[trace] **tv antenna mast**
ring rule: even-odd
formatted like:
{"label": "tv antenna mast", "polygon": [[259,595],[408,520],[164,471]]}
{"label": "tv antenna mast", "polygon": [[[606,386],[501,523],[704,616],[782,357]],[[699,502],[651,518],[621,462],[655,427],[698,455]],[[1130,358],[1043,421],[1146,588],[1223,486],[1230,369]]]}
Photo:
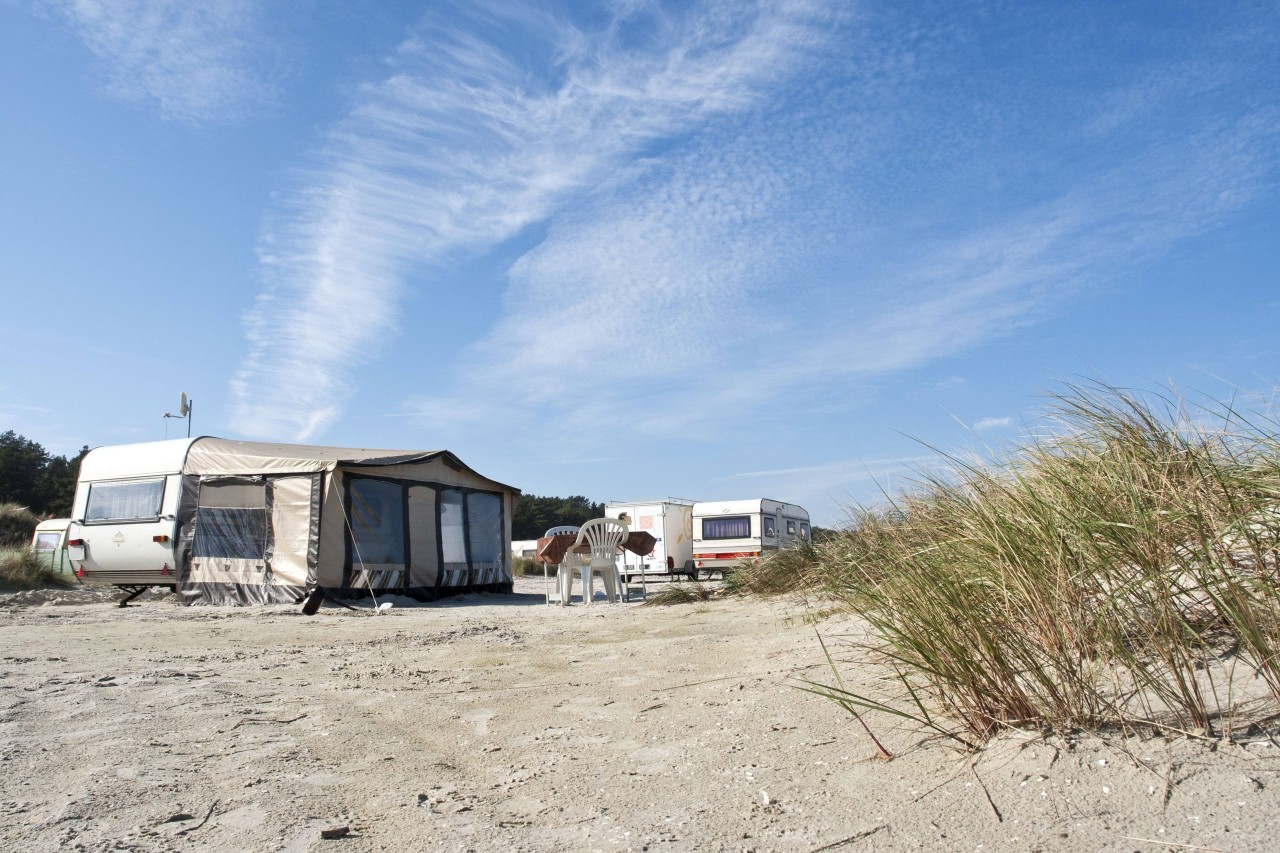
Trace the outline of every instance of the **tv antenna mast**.
{"label": "tv antenna mast", "polygon": [[186,393],[182,392],[180,396],[180,403],[177,416],[166,411],[163,417],[166,419],[166,439],[168,426],[167,420],[172,418],[185,419],[187,422],[187,437],[191,436],[191,428],[192,412],[194,404],[188,397]]}

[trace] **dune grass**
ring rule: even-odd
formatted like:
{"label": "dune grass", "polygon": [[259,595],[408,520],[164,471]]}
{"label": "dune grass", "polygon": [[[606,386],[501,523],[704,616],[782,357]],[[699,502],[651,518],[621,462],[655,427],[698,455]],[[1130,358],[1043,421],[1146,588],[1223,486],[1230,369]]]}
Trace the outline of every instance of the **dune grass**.
{"label": "dune grass", "polygon": [[1045,432],[992,464],[949,458],[947,474],[925,474],[886,508],[854,510],[851,527],[822,545],[780,555],[738,575],[737,587],[752,592],[799,590],[821,594],[867,619],[873,630],[875,659],[887,668],[896,691],[874,695],[837,684],[808,685],[846,706],[887,711],[974,743],[1008,727],[1056,730],[1156,727],[1227,738],[1280,711],[1280,442],[1274,420],[1244,415],[1229,406],[1191,410],[1181,402],[1143,398],[1111,388],[1073,388],[1053,401]]}
{"label": "dune grass", "polygon": [[25,549],[0,552],[0,591],[10,592],[15,591],[46,588],[62,588],[70,585],[65,576],[59,574],[50,564],[48,558]]}
{"label": "dune grass", "polygon": [[714,589],[697,582],[673,583],[650,595],[642,602],[641,606],[666,606],[695,603],[709,600],[717,593]]}

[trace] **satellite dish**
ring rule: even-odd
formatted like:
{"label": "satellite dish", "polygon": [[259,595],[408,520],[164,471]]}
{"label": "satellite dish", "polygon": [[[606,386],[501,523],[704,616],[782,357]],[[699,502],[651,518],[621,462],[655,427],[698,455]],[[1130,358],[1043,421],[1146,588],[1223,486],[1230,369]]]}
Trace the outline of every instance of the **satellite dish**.
{"label": "satellite dish", "polygon": [[182,392],[180,396],[180,403],[178,411],[179,413],[179,417],[185,417],[189,412],[189,405],[188,398],[185,392]]}

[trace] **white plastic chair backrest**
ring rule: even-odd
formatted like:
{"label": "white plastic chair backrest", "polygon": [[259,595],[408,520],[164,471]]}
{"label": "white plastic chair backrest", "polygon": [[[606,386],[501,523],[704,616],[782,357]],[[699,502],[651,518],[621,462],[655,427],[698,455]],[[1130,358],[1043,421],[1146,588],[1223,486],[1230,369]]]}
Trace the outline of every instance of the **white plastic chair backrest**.
{"label": "white plastic chair backrest", "polygon": [[549,529],[544,533],[544,537],[568,534],[578,534],[581,527],[574,525],[563,525]]}
{"label": "white plastic chair backrest", "polygon": [[600,518],[587,521],[580,530],[574,547],[586,544],[589,548],[592,565],[614,565],[617,550],[627,538],[628,529],[626,524],[616,519]]}

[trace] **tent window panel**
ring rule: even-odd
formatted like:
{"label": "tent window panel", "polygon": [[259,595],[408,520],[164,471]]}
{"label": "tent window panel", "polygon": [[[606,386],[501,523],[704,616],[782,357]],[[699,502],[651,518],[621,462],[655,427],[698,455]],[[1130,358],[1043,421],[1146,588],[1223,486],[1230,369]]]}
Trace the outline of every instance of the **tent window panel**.
{"label": "tent window panel", "polygon": [[266,509],[199,507],[196,514],[195,535],[193,545],[193,557],[206,558],[256,560],[265,560],[267,533]]}
{"label": "tent window panel", "polygon": [[469,524],[468,535],[472,563],[472,567],[478,569],[501,567],[503,548],[502,512],[501,496],[495,494],[474,492],[466,496]]}
{"label": "tent window panel", "polygon": [[265,483],[261,481],[254,482],[234,481],[229,482],[205,481],[200,484],[198,504],[203,507],[236,508],[246,508],[261,509],[266,507]]}
{"label": "tent window panel", "polygon": [[368,479],[351,480],[349,491],[351,499],[351,524],[354,549],[353,560],[368,565],[405,565],[403,487],[398,483]]}
{"label": "tent window panel", "polygon": [[703,540],[750,538],[750,516],[735,516],[730,517],[707,518],[703,519]]}
{"label": "tent window panel", "polygon": [[272,480],[272,526],[273,550],[270,557],[274,583],[301,586],[308,582],[308,556],[311,544],[311,501],[312,481],[311,477],[289,477]]}
{"label": "tent window panel", "polygon": [[436,491],[433,487],[416,485],[409,487],[410,574],[410,586],[435,586],[438,576],[438,568],[436,504]]}
{"label": "tent window panel", "polygon": [[135,521],[159,518],[164,488],[164,479],[108,483],[95,483],[90,486],[85,515],[85,522]]}
{"label": "tent window panel", "polygon": [[266,496],[264,483],[231,482],[227,483],[201,482],[196,514],[193,556],[197,558],[264,560],[267,540]]}
{"label": "tent window panel", "polygon": [[440,522],[444,569],[449,570],[466,569],[467,565],[464,516],[463,509],[463,495],[459,490],[445,489],[440,492]]}

